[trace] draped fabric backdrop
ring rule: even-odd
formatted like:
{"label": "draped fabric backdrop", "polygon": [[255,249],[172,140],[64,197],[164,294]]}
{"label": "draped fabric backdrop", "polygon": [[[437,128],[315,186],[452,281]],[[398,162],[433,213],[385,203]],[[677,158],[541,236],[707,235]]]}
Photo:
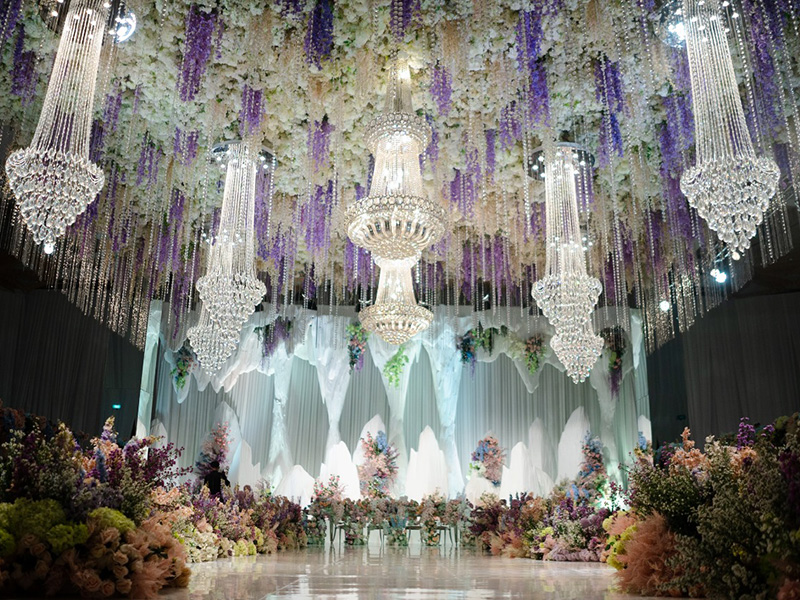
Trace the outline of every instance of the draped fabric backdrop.
{"label": "draped fabric backdrop", "polygon": [[[521,442],[535,452],[531,460],[553,480],[558,476],[558,444],[570,416],[586,419],[593,435],[601,436],[609,454],[606,458],[620,478],[616,463],[629,461],[641,428],[650,437],[645,362],[638,346],[625,354],[624,376],[618,397],[611,399],[606,377],[576,385],[568,378],[549,347],[536,374],[530,375],[522,362],[508,357],[508,339],[496,335],[492,354],[480,350],[474,370],[462,363],[455,339],[477,324],[475,318],[454,315],[452,309],[439,308],[432,329],[405,345],[410,360],[396,389],[389,384],[377,365],[384,365],[396,350],[370,335],[363,370],[349,374],[345,328],[356,316],[337,316],[291,307],[287,316],[293,320],[291,351],[282,342],[272,359],[265,359],[252,349],[260,334],[253,329],[270,323],[276,316],[269,309],[255,313],[243,330],[239,351],[211,382],[200,370],[188,379],[187,387],[176,393],[171,372],[178,343],[169,346],[162,335],[155,359],[155,404],[144,409],[153,415],[151,431],[164,433],[168,440],[185,447],[184,465],[192,464],[209,430],[224,420],[231,422],[233,453],[240,444],[248,447],[252,464],[236,469],[251,474],[239,483],[254,483],[260,474],[275,486],[293,461],[315,478],[326,460],[341,461],[341,450],[331,451],[341,440],[352,454],[366,423],[377,414],[388,425],[388,438],[402,450],[401,471],[406,470],[410,451],[419,452],[420,433],[429,426],[447,463],[447,481],[436,483],[442,492],[456,495],[463,490],[472,452],[480,439],[492,433],[508,451]],[[550,333],[544,318],[527,320],[489,312],[478,316],[485,328],[505,324],[523,340],[533,333]],[[576,431],[568,444],[573,456],[580,454],[580,441],[586,431]],[[605,374],[609,357],[602,355],[595,368]],[[626,325],[627,334],[640,344],[642,335]],[[276,371],[285,391],[276,393]],[[606,404],[605,413],[598,399],[598,385]],[[404,492],[404,478],[395,491]],[[326,473],[339,472],[329,464]]]}

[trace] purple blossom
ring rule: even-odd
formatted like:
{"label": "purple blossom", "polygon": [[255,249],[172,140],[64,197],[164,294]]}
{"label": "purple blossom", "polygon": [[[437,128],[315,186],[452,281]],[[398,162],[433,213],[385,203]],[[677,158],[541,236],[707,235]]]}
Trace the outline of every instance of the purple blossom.
{"label": "purple blossom", "polygon": [[259,169],[256,176],[255,193],[254,222],[254,227],[258,246],[257,251],[258,257],[265,260],[268,255],[268,244],[269,222],[270,219],[269,208],[272,174],[272,170]]}
{"label": "purple blossom", "polygon": [[140,186],[144,183],[148,190],[157,183],[161,159],[163,157],[163,153],[159,147],[158,149],[147,132],[144,133],[137,169],[137,174],[136,185]]}
{"label": "purple blossom", "polygon": [[0,21],[3,25],[1,37],[3,46],[13,33],[16,27],[19,17],[22,4],[22,0],[6,0],[0,7]]}
{"label": "purple blossom", "polygon": [[501,149],[505,150],[515,145],[516,142],[522,138],[522,128],[518,117],[516,102],[513,101],[501,109],[499,124],[499,131],[500,145]]}
{"label": "purple blossom", "polygon": [[778,55],[779,50],[774,41],[782,39],[782,36],[775,38],[771,29],[771,23],[767,21],[768,17],[760,8],[759,3],[749,0],[743,0],[742,4],[743,12],[749,17],[750,35],[748,40],[749,52],[753,62],[753,74],[755,82],[755,89],[759,91],[756,99],[760,119],[770,136],[775,137],[781,129],[783,122],[782,105],[776,67],[773,56]]}
{"label": "purple blossom", "polygon": [[328,181],[327,186],[315,186],[313,197],[301,208],[301,225],[305,230],[305,242],[307,250],[311,253],[321,252],[329,247],[330,243],[328,228],[333,201],[333,181]]}
{"label": "purple blossom", "polygon": [[756,435],[755,427],[750,423],[748,417],[742,417],[740,421],[736,439],[736,445],[737,449],[740,449],[751,446],[755,443]]}
{"label": "purple blossom", "polygon": [[446,68],[442,65],[437,63],[432,72],[431,77],[430,91],[438,109],[439,115],[443,117],[447,117],[452,107],[451,97],[452,93],[452,79]]}
{"label": "purple blossom", "polygon": [[106,100],[103,115],[103,122],[106,128],[116,133],[122,101],[122,90],[118,83],[115,87],[114,91],[106,95]]}
{"label": "purple blossom", "polygon": [[315,5],[309,16],[305,40],[305,46],[306,62],[320,68],[322,60],[329,58],[333,49],[333,0],[316,0]]}
{"label": "purple blossom", "polygon": [[493,129],[488,129],[485,131],[486,151],[486,164],[487,172],[490,176],[494,174],[496,166],[496,138],[497,130]]}
{"label": "purple blossom", "polygon": [[93,163],[98,163],[102,160],[105,143],[105,130],[103,124],[100,119],[94,119],[92,123],[89,148],[89,158]]}
{"label": "purple blossom", "polygon": [[390,29],[396,40],[402,40],[408,28],[412,22],[418,19],[421,11],[420,4],[420,0],[392,0],[391,5],[391,10]]}
{"label": "purple blossom", "polygon": [[431,140],[426,149],[424,154],[427,161],[433,166],[438,161],[439,155],[439,133],[432,116],[426,114],[426,120],[431,128]]}
{"label": "purple blossom", "polygon": [[309,123],[307,138],[307,145],[309,157],[311,155],[314,172],[330,167],[330,151],[329,147],[330,143],[330,136],[333,128],[329,121],[325,118],[322,122],[316,121]]}
{"label": "purple blossom", "polygon": [[518,71],[525,74],[528,80],[526,87],[528,116],[534,123],[545,122],[549,119],[549,95],[546,70],[542,61],[541,46],[543,35],[542,17],[546,7],[540,4],[530,11],[521,11],[516,30],[517,64]]}
{"label": "purple blossom", "polygon": [[183,59],[178,79],[178,88],[181,100],[185,102],[194,100],[199,91],[202,78],[207,68],[208,62],[211,57],[214,33],[217,33],[216,46],[219,54],[223,25],[216,12],[204,12],[196,5],[192,5],[187,13],[185,21],[185,39]]}
{"label": "purple blossom", "polygon": [[251,135],[260,125],[263,115],[263,90],[255,90],[244,83],[242,95],[242,104],[239,116],[239,130],[241,136]]}
{"label": "purple blossom", "polygon": [[38,61],[36,53],[32,50],[24,51],[25,30],[23,25],[18,26],[18,33],[13,56],[13,65],[11,71],[11,93],[21,98],[23,106],[30,104],[34,97],[38,81],[38,74],[36,70],[36,66]]}
{"label": "purple blossom", "polygon": [[185,166],[191,165],[198,153],[200,132],[196,130],[188,132],[183,132],[179,127],[175,127],[175,136],[173,144],[173,156],[176,161]]}

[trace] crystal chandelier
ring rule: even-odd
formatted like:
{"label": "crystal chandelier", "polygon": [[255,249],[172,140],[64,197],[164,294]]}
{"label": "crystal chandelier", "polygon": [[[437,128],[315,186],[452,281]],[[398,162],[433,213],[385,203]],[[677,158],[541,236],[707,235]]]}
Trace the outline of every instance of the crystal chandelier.
{"label": "crystal chandelier", "polygon": [[104,185],[104,176],[101,169],[89,160],[89,146],[94,93],[109,4],[103,0],[72,0],[68,11],[39,121],[30,146],[12,153],[5,164],[9,183],[17,199],[22,220],[30,230],[36,244],[44,242],[44,251],[49,255],[55,250],[55,242],[97,196]]}
{"label": "crystal chandelier", "polygon": [[412,285],[411,269],[416,262],[417,257],[401,259],[388,259],[376,258],[375,262],[381,268],[375,304],[362,309],[359,313],[360,320],[367,330],[376,333],[389,344],[401,345],[418,333],[428,328],[433,320],[433,313],[417,304]]}
{"label": "crystal chandelier", "polygon": [[384,112],[370,123],[366,135],[366,144],[376,161],[368,196],[350,205],[346,212],[347,232],[353,243],[380,257],[388,259],[400,259],[419,255],[424,249],[438,241],[444,233],[446,213],[437,201],[430,199],[424,191],[419,161],[419,157],[430,141],[430,128],[425,120],[414,112],[411,104],[410,77],[407,65],[393,64]]}
{"label": "crystal chandelier", "polygon": [[559,143],[544,150],[546,174],[545,179],[546,224],[546,275],[533,285],[532,296],[555,330],[552,346],[570,376],[576,383],[584,380],[602,350],[602,339],[592,332],[591,316],[602,288],[599,280],[587,275],[577,207],[576,176],[582,151],[571,144]]}
{"label": "crystal chandelier", "polygon": [[245,142],[234,141],[219,144],[211,151],[217,161],[227,170],[219,228],[209,250],[206,273],[199,278],[196,286],[206,312],[224,335],[238,338],[242,326],[266,292],[265,284],[256,277],[254,216],[256,171],[258,167],[258,154]]}
{"label": "crystal chandelier", "polygon": [[188,338],[194,350],[203,369],[211,375],[219,371],[222,366],[233,353],[239,343],[239,333],[233,333],[222,330],[218,324],[212,318],[208,310],[202,305],[198,324],[188,330]]}
{"label": "crystal chandelier", "polygon": [[727,245],[732,247],[732,258],[737,259],[749,246],[776,190],[780,172],[775,162],[769,158],[756,156],[746,123],[725,31],[720,16],[719,0],[684,0],[683,9],[692,91],[696,136],[696,164],[685,172],[681,180],[681,188],[689,203]]}

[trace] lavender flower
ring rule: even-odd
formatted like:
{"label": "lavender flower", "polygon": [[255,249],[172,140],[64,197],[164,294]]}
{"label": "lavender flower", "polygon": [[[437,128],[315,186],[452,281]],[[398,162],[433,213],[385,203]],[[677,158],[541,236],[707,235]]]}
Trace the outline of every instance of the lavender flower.
{"label": "lavender flower", "polygon": [[320,68],[322,60],[329,58],[333,49],[333,0],[317,0],[308,20],[305,45],[306,62]]}
{"label": "lavender flower", "polygon": [[183,61],[178,79],[178,88],[181,100],[185,102],[193,100],[199,91],[202,78],[206,70],[212,51],[212,41],[215,31],[217,32],[217,54],[219,54],[219,47],[223,26],[216,12],[202,12],[197,5],[192,5],[187,13],[185,21],[185,40]]}
{"label": "lavender flower", "polygon": [[240,135],[244,136],[252,134],[260,125],[263,114],[263,90],[255,90],[244,83],[242,95],[242,106],[239,115],[239,127]]}
{"label": "lavender flower", "polygon": [[452,80],[450,75],[445,67],[437,63],[432,72],[431,77],[430,91],[438,109],[439,115],[443,117],[447,117],[452,107],[451,97],[452,93]]}
{"label": "lavender flower", "polygon": [[38,61],[36,53],[31,50],[25,52],[24,48],[25,30],[23,24],[18,27],[18,33],[14,51],[13,62],[11,73],[11,93],[21,98],[23,106],[30,104],[34,97],[38,81],[38,74],[36,70],[36,65]]}

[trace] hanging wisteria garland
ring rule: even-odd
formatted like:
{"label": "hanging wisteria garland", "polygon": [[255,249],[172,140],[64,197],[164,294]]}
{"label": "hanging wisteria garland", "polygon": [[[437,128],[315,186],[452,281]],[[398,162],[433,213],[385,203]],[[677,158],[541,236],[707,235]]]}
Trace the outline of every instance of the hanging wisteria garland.
{"label": "hanging wisteria garland", "polygon": [[[351,245],[340,232],[340,211],[369,185],[370,159],[363,146],[363,128],[382,101],[385,62],[398,50],[410,58],[415,103],[432,127],[432,141],[420,159],[429,191],[451,207],[450,230],[443,241],[424,253],[414,275],[417,297],[429,304],[467,304],[479,309],[533,314],[528,292],[543,267],[543,215],[536,178],[525,184],[533,148],[552,129],[588,147],[596,157],[589,199],[578,209],[587,238],[587,265],[607,288],[601,305],[614,307],[631,299],[643,311],[648,349],[665,341],[749,278],[753,260],[773,261],[789,249],[785,204],[781,193],[759,234],[761,250],[730,271],[730,286],[716,286],[706,272],[721,250],[681,194],[677,183],[693,157],[693,115],[685,49],[663,46],[652,27],[650,3],[544,2],[521,11],[509,2],[436,4],[395,0],[384,8],[324,0],[302,3],[288,0],[257,9],[233,0],[217,7],[198,2],[144,3],[140,28],[131,42],[115,48],[102,68],[90,151],[103,165],[109,182],[98,204],[73,225],[64,246],[49,260],[36,253],[22,231],[4,226],[2,243],[89,313],[142,344],[149,299],[171,300],[169,329],[178,345],[187,313],[196,303],[192,290],[202,259],[201,235],[213,227],[214,209],[221,201],[221,178],[205,158],[214,140],[244,135],[264,137],[280,161],[276,173],[261,171],[256,207],[259,268],[271,304],[338,305],[370,302],[377,275],[369,255]],[[797,6],[766,0],[743,0],[734,20],[732,5],[724,12],[736,65],[741,65],[742,93],[748,123],[758,147],[777,156],[786,189],[800,170],[794,114],[797,103],[796,68],[790,59],[798,47]],[[24,144],[43,86],[37,86],[39,66],[53,53],[54,44],[32,7],[15,0],[0,10],[6,79],[0,103],[6,122],[14,122],[17,143]],[[6,197],[0,215],[7,224],[14,210]],[[658,308],[664,298],[672,305],[669,315]]]}

